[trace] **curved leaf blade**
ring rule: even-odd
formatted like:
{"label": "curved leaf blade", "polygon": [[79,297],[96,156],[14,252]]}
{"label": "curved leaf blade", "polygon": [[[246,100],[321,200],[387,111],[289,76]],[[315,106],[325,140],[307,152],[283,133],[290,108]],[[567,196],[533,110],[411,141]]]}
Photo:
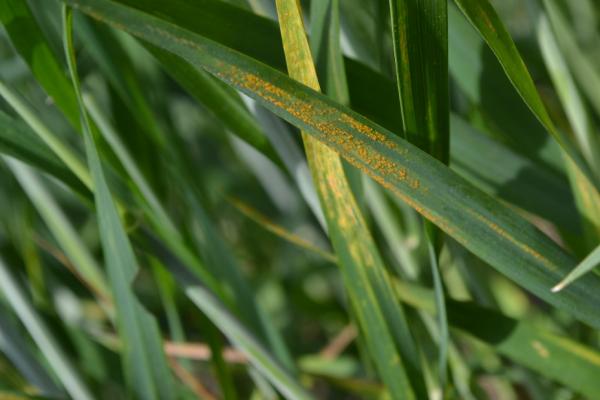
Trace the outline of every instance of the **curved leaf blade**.
{"label": "curved leaf blade", "polygon": [[43,366],[30,350],[24,337],[13,319],[4,305],[0,305],[0,350],[22,374],[30,384],[34,385],[42,394],[54,397],[59,397],[65,393],[52,379]]}
{"label": "curved leaf blade", "polygon": [[77,108],[77,101],[71,84],[68,79],[64,69],[49,46],[43,33],[32,14],[26,0],[1,0],[0,5],[0,18],[13,45],[29,66],[33,74],[47,92],[54,102],[63,112],[73,126],[78,127],[79,123]]}
{"label": "curved leaf blade", "polygon": [[134,295],[131,285],[138,269],[136,258],[118,213],[117,208],[105,178],[99,155],[92,134],[91,125],[81,96],[72,41],[72,15],[68,7],[63,7],[65,52],[81,114],[87,158],[94,188],[94,194],[99,222],[100,236],[110,283],[115,301],[119,331],[124,348],[123,360],[126,377],[136,396],[145,399],[174,399],[173,381],[162,348],[160,333],[155,319],[139,302]]}
{"label": "curved leaf blade", "polygon": [[[215,0],[200,0],[192,2],[185,0],[173,0],[167,3],[160,0],[119,0],[121,4],[126,4],[152,15],[171,21],[184,28],[250,56],[278,70],[285,71],[285,63],[281,40],[276,23],[221,1]],[[552,172],[531,163],[515,165],[515,172],[527,168],[519,177],[519,184],[512,185],[510,192],[505,190],[508,182],[490,171],[490,166],[483,157],[468,157],[464,161],[469,163],[465,167],[471,171],[490,172],[484,180],[478,179],[476,185],[522,208],[542,212],[542,216],[573,232],[578,232],[576,208],[571,206],[572,202],[568,182],[560,182],[560,194],[554,191],[559,188],[547,178],[538,181],[529,172],[533,167],[541,173]],[[351,108],[393,132],[402,130],[402,122],[398,112],[399,106],[398,96],[393,81],[354,60],[345,57],[344,62],[348,79]],[[527,186],[533,185],[540,190],[547,190],[557,194],[550,196],[524,196],[518,191],[521,182]],[[465,136],[453,131],[452,144],[466,146]],[[480,140],[481,153],[495,152],[493,143]],[[449,7],[449,16],[464,18],[454,7]],[[200,24],[192,17],[199,14],[206,16],[206,23]],[[500,161],[506,165],[513,165],[514,161],[508,161],[510,157]],[[509,170],[502,170],[504,176],[508,175]],[[524,105],[524,112],[529,113],[528,108]],[[555,207],[557,201],[563,206]],[[470,28],[466,19],[463,23]],[[188,71],[196,71],[190,66]],[[461,175],[466,170],[460,168]],[[503,100],[512,102],[512,98]],[[537,124],[534,116],[532,121]],[[536,172],[535,177],[540,175]]]}
{"label": "curved leaf blade", "polygon": [[585,274],[589,272],[599,265],[600,265],[600,244],[572,271],[558,284],[552,289],[553,292],[557,292],[563,290],[566,286],[570,284]]}
{"label": "curved leaf blade", "polygon": [[26,124],[0,111],[0,153],[16,158],[24,162],[33,167],[53,176],[77,192],[84,195],[90,195],[87,189],[80,181],[51,150]]}
{"label": "curved leaf blade", "polygon": [[91,254],[81,240],[78,234],[64,213],[30,166],[16,160],[6,159],[7,163],[14,175],[65,253],[72,263],[77,272],[93,290],[95,295],[109,304],[112,300],[104,274]]}
{"label": "curved leaf blade", "polygon": [[[580,393],[593,398],[600,389],[600,382],[596,378],[600,370],[600,354],[594,349],[576,342],[567,337],[552,332],[525,319],[519,320],[507,316],[497,311],[469,302],[464,302],[447,299],[449,323],[451,327],[474,337],[491,346],[514,362],[523,365]],[[397,282],[397,294],[402,301],[415,307],[430,312],[435,312],[433,291],[413,284]]]}
{"label": "curved leaf blade", "polygon": [[489,0],[454,0],[471,23],[480,33],[501,64],[507,76],[524,101],[541,123],[560,145],[586,177],[598,188],[600,185],[598,180],[579,154],[569,139],[554,124],[547,111],[524,62],[520,55],[514,42],[495,11]]}
{"label": "curved leaf blade", "polygon": [[19,284],[2,259],[0,259],[0,289],[4,294],[7,300],[52,367],[61,382],[69,394],[74,398],[85,400],[93,399],[92,393],[86,385],[73,365],[48,329],[27,298],[22,287]]}
{"label": "curved leaf blade", "polygon": [[390,132],[359,115],[258,62],[172,24],[136,10],[107,0],[63,0],[84,12],[162,47],[183,57],[259,101],[273,112],[321,140],[337,151],[352,164],[360,168],[467,248],[501,272],[543,299],[595,327],[600,327],[600,316],[598,312],[600,301],[600,278],[592,275],[586,280],[579,281],[558,295],[552,295],[548,289],[574,266],[575,261],[547,237],[509,208],[474,187],[442,164]]}
{"label": "curved leaf blade", "polygon": [[[424,386],[418,373],[419,367],[414,344],[403,311],[395,301],[392,289],[383,277],[384,266],[345,175],[341,159],[336,152],[310,135],[302,133],[309,165],[321,200],[333,246],[339,258],[345,284],[367,343],[373,354],[373,360],[382,378],[390,390],[393,399],[414,399],[417,393],[424,394]],[[276,0],[286,58],[290,76],[316,90],[320,88],[303,25],[299,4],[294,0]]]}
{"label": "curved leaf blade", "polygon": [[445,163],[449,162],[449,105],[448,72],[448,28],[447,1],[441,0],[418,2],[407,0],[389,0],[394,44],[395,70],[405,137],[412,143]]}
{"label": "curved leaf blade", "polygon": [[292,378],[278,364],[269,354],[244,328],[242,324],[230,314],[216,298],[202,286],[190,285],[188,282],[185,289],[187,295],[193,303],[207,315],[219,328],[238,348],[243,349],[245,353],[256,368],[263,373],[286,398],[294,400],[309,400],[314,398]]}

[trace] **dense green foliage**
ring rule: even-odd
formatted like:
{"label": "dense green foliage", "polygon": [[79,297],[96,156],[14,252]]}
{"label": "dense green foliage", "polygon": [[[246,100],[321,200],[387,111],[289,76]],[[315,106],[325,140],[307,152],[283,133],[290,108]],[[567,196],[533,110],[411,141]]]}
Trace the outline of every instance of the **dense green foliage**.
{"label": "dense green foliage", "polygon": [[594,269],[600,261],[600,6],[585,0],[0,0],[0,279],[0,398],[87,399],[501,399],[595,399],[600,391],[600,278]]}

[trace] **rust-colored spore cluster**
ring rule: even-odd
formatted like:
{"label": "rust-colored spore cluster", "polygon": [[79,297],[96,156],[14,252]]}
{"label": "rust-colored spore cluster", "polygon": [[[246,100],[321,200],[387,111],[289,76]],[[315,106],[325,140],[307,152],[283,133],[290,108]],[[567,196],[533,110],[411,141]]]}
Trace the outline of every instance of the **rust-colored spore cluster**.
{"label": "rust-colored spore cluster", "polygon": [[[227,73],[222,71],[218,72],[219,77],[231,81],[236,85],[259,95],[268,102],[284,110],[301,122],[316,129],[321,134],[319,138],[341,149],[347,154],[356,154],[358,159],[354,160],[349,157],[350,162],[365,171],[364,164],[371,166],[385,176],[392,177],[399,181],[406,183],[409,188],[418,190],[421,186],[419,180],[410,176],[406,169],[372,149],[372,145],[365,140],[361,140],[349,132],[348,128],[353,130],[372,142],[380,143],[400,154],[406,154],[406,149],[401,148],[396,142],[347,114],[336,114],[328,107],[319,108],[310,103],[299,100],[284,90],[266,81],[254,74],[241,71],[231,65]],[[347,129],[340,125],[340,121],[347,125]]]}

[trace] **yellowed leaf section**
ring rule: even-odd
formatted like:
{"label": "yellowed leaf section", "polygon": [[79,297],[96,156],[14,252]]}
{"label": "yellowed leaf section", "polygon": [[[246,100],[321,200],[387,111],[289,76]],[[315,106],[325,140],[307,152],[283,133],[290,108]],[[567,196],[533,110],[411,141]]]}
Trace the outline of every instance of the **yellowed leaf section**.
{"label": "yellowed leaf section", "polygon": [[[396,336],[404,336],[404,351],[412,350],[408,357],[413,372],[417,370],[418,360],[400,304],[379,304],[379,296],[387,296],[394,303],[393,291],[386,279],[383,263],[346,178],[340,156],[321,142],[302,131],[308,162],[325,214],[332,242],[338,256],[351,301],[357,309],[356,315],[366,339],[377,352],[375,358],[380,373],[388,386],[393,399],[416,399],[390,330],[395,329]],[[316,72],[303,25],[299,4],[292,0],[276,0],[288,72],[291,77],[315,90],[320,90]],[[387,141],[371,129],[348,117],[346,122],[373,140]],[[299,118],[321,112],[309,105],[289,111]],[[388,314],[390,307],[394,307],[395,328],[388,325]],[[354,147],[357,152],[367,156],[368,151],[361,147]],[[407,179],[407,171],[398,171],[402,180]],[[333,128],[342,139],[348,135]],[[330,127],[324,120],[321,127]],[[381,343],[385,343],[386,350],[382,351]],[[417,182],[412,188],[420,187]],[[352,141],[341,139],[348,144]]]}
{"label": "yellowed leaf section", "polygon": [[[374,262],[371,250],[368,245],[372,240],[345,175],[341,159],[337,153],[305,132],[301,132],[310,169],[318,191],[329,224],[337,223],[341,231],[348,243],[352,244],[353,248],[349,249],[352,255],[360,265],[372,266]],[[276,0],[279,20],[286,22],[281,24],[281,28],[285,57],[290,77],[320,92],[320,88],[298,5],[290,1]]]}

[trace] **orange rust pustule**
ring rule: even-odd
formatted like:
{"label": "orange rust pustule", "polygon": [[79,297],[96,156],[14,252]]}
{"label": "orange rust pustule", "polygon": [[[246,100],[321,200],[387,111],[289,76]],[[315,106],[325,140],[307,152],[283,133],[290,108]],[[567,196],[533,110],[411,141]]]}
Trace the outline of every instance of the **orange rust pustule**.
{"label": "orange rust pustule", "polygon": [[[232,73],[226,75],[237,84],[253,92],[257,93],[262,97],[269,100],[289,113],[307,124],[320,128],[320,130],[326,133],[339,135],[342,130],[336,126],[334,121],[323,120],[328,117],[333,118],[337,116],[329,109],[325,109],[315,108],[313,104],[293,98],[289,93],[254,74],[237,70],[235,67],[231,67]],[[338,116],[341,122],[348,124],[351,128],[372,140],[383,144],[393,150],[406,154],[406,150],[399,147],[397,143],[384,135],[347,114],[342,113]],[[218,76],[225,77],[222,73]]]}
{"label": "orange rust pustule", "polygon": [[[447,221],[435,216],[411,198],[402,193],[394,186],[389,183],[383,176],[388,176],[406,184],[412,190],[423,189],[420,180],[411,177],[406,168],[386,158],[371,148],[371,146],[354,137],[331,120],[322,119],[333,114],[329,111],[324,112],[315,109],[313,105],[293,98],[289,93],[254,74],[241,71],[234,66],[229,66],[229,73],[219,72],[218,76],[252,92],[256,93],[275,106],[284,110],[299,120],[325,134],[330,142],[340,147],[349,162],[369,175],[385,187],[389,189],[418,212],[450,234],[456,235],[456,230]],[[357,120],[346,114],[341,114],[341,120],[354,130],[362,134],[369,139],[385,145],[389,148],[405,154],[407,150],[399,147],[397,143]],[[367,168],[365,163],[382,174],[375,174]],[[350,155],[356,154],[356,158]],[[328,183],[333,186],[333,182]]]}
{"label": "orange rust pustule", "polygon": [[374,141],[379,142],[385,145],[389,148],[396,151],[399,147],[395,142],[391,140],[380,132],[375,131],[374,129],[366,125],[346,114],[342,114],[341,117],[342,122],[349,124],[353,129],[361,133],[369,138]]}

